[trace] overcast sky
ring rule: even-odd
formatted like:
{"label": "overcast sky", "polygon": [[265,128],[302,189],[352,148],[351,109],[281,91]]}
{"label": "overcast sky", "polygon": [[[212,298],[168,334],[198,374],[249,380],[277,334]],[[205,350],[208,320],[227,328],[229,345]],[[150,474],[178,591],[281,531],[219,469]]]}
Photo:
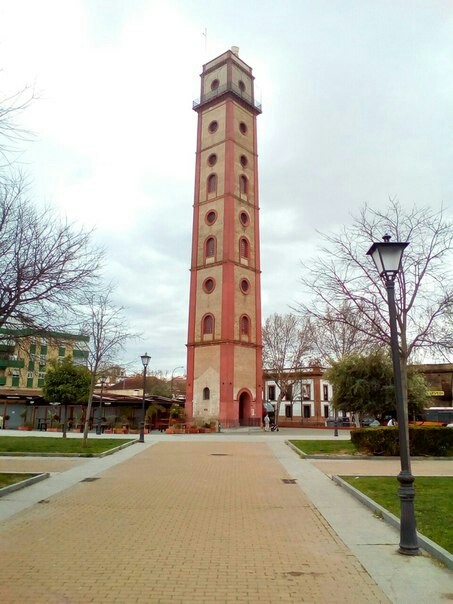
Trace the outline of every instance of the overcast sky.
{"label": "overcast sky", "polygon": [[41,97],[23,116],[22,123],[36,133],[35,141],[23,145],[22,163],[28,173],[34,200],[56,206],[62,215],[89,228],[96,227],[95,241],[107,248],[106,278],[117,282],[116,303],[124,305],[131,329],[143,333],[142,339],[130,343],[121,360],[132,367],[141,368],[140,355],[147,351],[152,357],[150,368],[179,374],[186,365],[187,316],[197,117],[191,103],[199,94],[199,76],[203,64],[236,44],[241,58],[252,67],[264,108],[258,119],[263,320],[273,312],[285,313],[301,296],[299,260],[314,251],[319,240],[318,231],[327,232],[344,225],[365,202],[376,208],[396,196],[404,205],[453,206],[453,0],[219,0],[215,2],[189,0],[0,0],[0,95],[33,84]]}

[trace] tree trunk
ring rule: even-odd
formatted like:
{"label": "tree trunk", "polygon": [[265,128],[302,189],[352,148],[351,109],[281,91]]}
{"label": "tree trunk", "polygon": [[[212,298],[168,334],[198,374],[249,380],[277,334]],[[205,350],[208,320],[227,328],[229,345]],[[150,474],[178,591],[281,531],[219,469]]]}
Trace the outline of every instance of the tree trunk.
{"label": "tree trunk", "polygon": [[87,446],[87,442],[89,427],[89,420],[91,415],[92,403],[93,394],[95,385],[96,374],[97,373],[93,372],[91,380],[89,395],[88,399],[87,410],[86,414],[85,421],[82,446],[85,448]]}

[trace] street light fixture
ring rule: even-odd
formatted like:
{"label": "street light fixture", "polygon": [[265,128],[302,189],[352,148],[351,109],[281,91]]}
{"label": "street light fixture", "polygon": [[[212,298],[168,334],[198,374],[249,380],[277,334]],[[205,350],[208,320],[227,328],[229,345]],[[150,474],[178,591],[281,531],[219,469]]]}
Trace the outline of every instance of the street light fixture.
{"label": "street light fixture", "polygon": [[102,408],[103,392],[104,384],[105,386],[107,380],[105,376],[102,376],[99,381],[101,385],[100,397],[99,406],[99,422],[96,431],[97,435],[102,434]]}
{"label": "street light fixture", "polygon": [[419,552],[414,507],[415,490],[414,485],[414,477],[411,472],[411,467],[409,445],[409,438],[408,415],[404,404],[396,316],[395,291],[395,280],[401,269],[403,251],[410,244],[406,242],[390,242],[390,236],[386,234],[383,238],[383,242],[374,243],[366,254],[371,255],[379,274],[383,279],[387,290],[391,338],[391,345],[398,426],[401,470],[397,478],[400,485],[398,492],[401,512],[400,523],[400,539],[399,552],[406,555],[415,555]]}
{"label": "street light fixture", "polygon": [[140,433],[139,442],[144,443],[145,412],[145,401],[146,379],[147,368],[151,357],[146,353],[140,357],[143,365],[144,371],[143,387],[142,410],[142,419],[140,427]]}
{"label": "street light fixture", "polygon": [[171,375],[171,383],[170,398],[173,398],[173,385],[174,373],[179,369],[184,369],[184,366],[179,366],[175,368],[174,368]]}

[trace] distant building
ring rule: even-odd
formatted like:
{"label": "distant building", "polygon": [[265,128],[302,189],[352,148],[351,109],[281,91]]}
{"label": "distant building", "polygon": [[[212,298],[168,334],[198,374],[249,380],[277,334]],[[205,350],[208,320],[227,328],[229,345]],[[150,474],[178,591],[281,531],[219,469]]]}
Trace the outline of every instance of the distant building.
{"label": "distant building", "polygon": [[428,406],[453,406],[453,363],[443,363],[439,364],[422,364],[413,366],[424,375],[428,386],[428,391],[430,398]]}
{"label": "distant building", "polygon": [[42,388],[49,362],[71,356],[74,362],[86,365],[88,356],[88,347],[89,337],[84,335],[52,332],[32,333],[26,329],[17,330],[7,329],[0,329],[0,414],[2,418],[8,417],[7,424],[9,428],[18,427],[24,420],[19,416],[23,410],[24,404],[32,404],[36,402],[42,402]]}
{"label": "distant building", "polygon": [[[334,414],[331,403],[332,397],[332,386],[323,376],[325,369],[319,366],[303,367],[290,373],[292,385],[287,390],[280,404],[280,414],[277,420],[280,425],[287,423],[301,423],[305,425],[325,425],[326,419]],[[275,410],[280,393],[280,390],[274,378],[271,370],[264,370],[264,396],[265,400],[264,411],[270,410],[269,403]]]}

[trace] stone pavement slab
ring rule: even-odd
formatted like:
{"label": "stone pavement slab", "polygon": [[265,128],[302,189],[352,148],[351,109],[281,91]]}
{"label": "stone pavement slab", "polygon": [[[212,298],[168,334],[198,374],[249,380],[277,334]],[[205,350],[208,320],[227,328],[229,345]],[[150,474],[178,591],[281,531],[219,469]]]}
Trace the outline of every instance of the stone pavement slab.
{"label": "stone pavement slab", "polygon": [[0,563],[4,579],[0,584],[0,598],[3,603],[53,603],[118,602],[245,603],[304,602],[373,603],[390,601],[298,485],[282,482],[295,476],[286,470],[286,450],[298,464],[304,463],[279,440],[274,440],[270,448],[266,441],[240,442],[219,437],[206,440],[182,440],[159,439],[153,447],[144,446],[138,454],[125,453],[122,463],[103,467],[100,463],[73,469],[65,473],[74,477],[74,472],[89,468],[95,481],[78,483],[5,520],[0,530]]}

